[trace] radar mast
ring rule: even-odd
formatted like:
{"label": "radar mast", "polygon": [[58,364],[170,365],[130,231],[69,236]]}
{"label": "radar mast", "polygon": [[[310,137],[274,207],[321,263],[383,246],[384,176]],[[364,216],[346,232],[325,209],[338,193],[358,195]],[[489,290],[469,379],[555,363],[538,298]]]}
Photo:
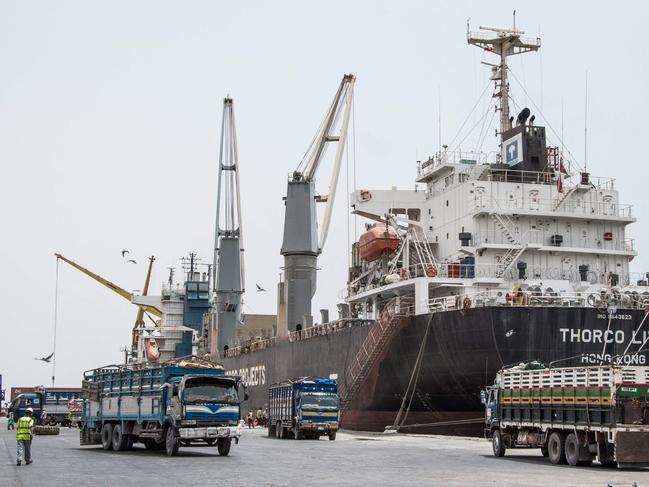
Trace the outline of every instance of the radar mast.
{"label": "radar mast", "polygon": [[479,26],[480,32],[471,32],[467,23],[467,40],[469,44],[475,45],[488,52],[492,52],[500,56],[500,64],[483,63],[492,67],[491,80],[496,81],[496,93],[493,95],[499,99],[500,121],[500,133],[501,139],[503,133],[512,128],[512,121],[510,117],[509,100],[509,88],[507,70],[507,57],[538,50],[542,44],[540,38],[523,38],[524,31],[517,30],[515,24],[511,29]]}

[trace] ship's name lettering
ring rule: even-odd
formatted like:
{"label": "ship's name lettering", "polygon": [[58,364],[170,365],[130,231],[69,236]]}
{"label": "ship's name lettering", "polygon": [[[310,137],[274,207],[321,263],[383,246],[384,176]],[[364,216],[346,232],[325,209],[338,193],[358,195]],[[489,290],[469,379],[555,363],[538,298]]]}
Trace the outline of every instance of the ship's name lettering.
{"label": "ship's name lettering", "polygon": [[597,316],[598,319],[604,319],[609,320],[607,319],[618,320],[632,320],[632,315],[628,314],[614,314],[598,313]]}
{"label": "ship's name lettering", "polygon": [[[559,328],[563,342],[576,343],[616,343],[618,344],[627,343],[627,338],[624,330],[611,330],[589,329]],[[634,333],[631,338],[631,344],[641,345],[645,343],[649,342],[649,331]]]}
{"label": "ship's name lettering", "polygon": [[[612,360],[612,356],[609,354],[596,354],[592,353],[590,354],[583,354],[581,357],[581,363],[586,364],[598,364],[610,362]],[[626,355],[622,357],[616,357],[616,361],[621,358],[621,362],[626,365],[646,365],[646,355]]]}
{"label": "ship's name lettering", "polygon": [[257,386],[266,384],[266,374],[265,365],[254,366],[227,371],[224,373],[227,375],[241,376],[243,383],[247,386]]}

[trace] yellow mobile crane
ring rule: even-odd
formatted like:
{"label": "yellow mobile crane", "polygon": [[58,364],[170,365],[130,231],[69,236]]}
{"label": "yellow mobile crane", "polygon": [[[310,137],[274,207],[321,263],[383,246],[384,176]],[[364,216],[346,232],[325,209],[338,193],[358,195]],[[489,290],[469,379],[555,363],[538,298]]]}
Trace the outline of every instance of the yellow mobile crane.
{"label": "yellow mobile crane", "polygon": [[[135,296],[131,293],[89,270],[73,261],[70,260],[58,253],[53,254],[59,259],[65,262],[126,299],[132,303]],[[138,304],[138,311],[132,335],[132,349],[134,352],[137,347],[137,341],[142,328],[144,327],[144,312],[149,313],[157,317],[162,317],[161,311],[154,307]],[[153,263],[156,257],[152,256],[149,259],[149,264],[142,293],[142,296],[146,296],[148,292]]]}

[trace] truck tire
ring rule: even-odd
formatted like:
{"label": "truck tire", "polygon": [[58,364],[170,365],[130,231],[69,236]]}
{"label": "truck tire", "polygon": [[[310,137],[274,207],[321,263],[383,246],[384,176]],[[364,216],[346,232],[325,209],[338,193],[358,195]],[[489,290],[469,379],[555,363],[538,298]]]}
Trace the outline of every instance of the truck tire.
{"label": "truck tire", "polygon": [[33,427],[33,431],[34,435],[58,435],[60,432],[60,428],[57,426],[40,425],[36,425]]}
{"label": "truck tire", "polygon": [[574,433],[570,433],[566,438],[565,445],[565,449],[566,459],[569,465],[576,466],[586,466],[592,464],[592,460],[587,459],[589,455],[584,451],[584,447],[580,443],[578,437]]}
{"label": "truck tire", "polygon": [[492,447],[493,453],[495,457],[504,457],[506,449],[500,429],[495,429],[492,435]]}
{"label": "truck tire", "polygon": [[47,419],[46,424],[50,426],[55,426],[58,424],[57,419],[56,417],[52,416],[48,418]]}
{"label": "truck tire", "polygon": [[554,464],[565,464],[567,463],[565,451],[565,438],[563,432],[554,431],[550,436],[548,442],[548,454],[550,461]]}
{"label": "truck tire", "polygon": [[276,435],[276,426],[274,425],[270,425],[269,423],[268,428],[268,436],[271,437],[275,437]]}
{"label": "truck tire", "polygon": [[336,438],[336,431],[330,431],[328,435],[330,441],[334,441]]}
{"label": "truck tire", "polygon": [[123,451],[127,449],[128,441],[128,435],[124,434],[122,427],[119,423],[113,427],[112,438],[112,446],[114,451]]}
{"label": "truck tire", "polygon": [[542,456],[547,458],[549,454],[547,444],[546,446],[542,446],[540,449],[542,454]]}
{"label": "truck tire", "polygon": [[231,447],[232,439],[230,438],[219,438],[217,441],[217,445],[218,451],[220,456],[228,456]]}
{"label": "truck tire", "polygon": [[178,440],[175,436],[175,432],[173,426],[169,425],[167,429],[166,436],[166,452],[168,456],[176,456],[178,452],[179,446]]}
{"label": "truck tire", "polygon": [[295,440],[300,440],[304,438],[304,436],[302,432],[299,428],[295,427],[293,432],[293,436]]}
{"label": "truck tire", "polygon": [[111,450],[113,447],[112,438],[113,428],[113,424],[104,424],[101,433],[101,438],[102,448],[105,450]]}

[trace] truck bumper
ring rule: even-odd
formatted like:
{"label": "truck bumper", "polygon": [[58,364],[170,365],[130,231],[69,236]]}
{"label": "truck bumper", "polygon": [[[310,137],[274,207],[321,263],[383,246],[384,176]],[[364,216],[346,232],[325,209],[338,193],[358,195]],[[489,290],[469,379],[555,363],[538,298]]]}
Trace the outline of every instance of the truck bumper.
{"label": "truck bumper", "polygon": [[179,434],[180,438],[189,440],[194,439],[232,438],[234,438],[238,443],[238,440],[241,435],[241,429],[237,427],[229,427],[207,427],[185,428],[179,428]]}
{"label": "truck bumper", "polygon": [[300,424],[300,428],[305,431],[321,432],[338,431],[338,424],[318,423],[308,423],[306,424]]}

